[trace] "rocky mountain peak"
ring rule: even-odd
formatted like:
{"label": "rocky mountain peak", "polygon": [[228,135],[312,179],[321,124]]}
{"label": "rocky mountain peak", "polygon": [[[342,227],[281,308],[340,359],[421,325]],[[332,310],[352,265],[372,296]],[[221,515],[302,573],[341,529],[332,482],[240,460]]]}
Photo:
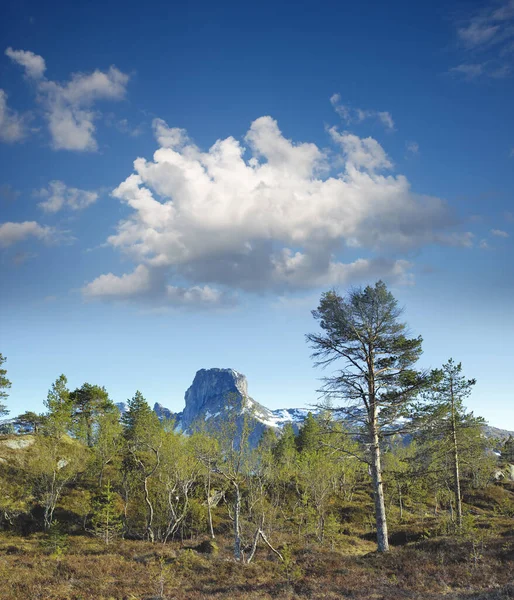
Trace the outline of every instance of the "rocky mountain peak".
{"label": "rocky mountain peak", "polygon": [[188,429],[194,421],[201,416],[206,419],[223,412],[229,398],[234,399],[238,403],[248,396],[248,386],[246,377],[233,369],[211,368],[197,371],[192,384],[185,393],[185,407],[182,414],[181,425],[184,430]]}

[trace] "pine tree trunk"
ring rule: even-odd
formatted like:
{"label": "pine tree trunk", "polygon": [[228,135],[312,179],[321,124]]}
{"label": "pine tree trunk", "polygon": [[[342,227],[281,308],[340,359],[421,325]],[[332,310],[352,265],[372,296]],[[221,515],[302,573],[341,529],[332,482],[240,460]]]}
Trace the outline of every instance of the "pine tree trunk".
{"label": "pine tree trunk", "polygon": [[383,489],[382,474],[380,451],[377,427],[376,416],[372,422],[371,432],[372,442],[371,470],[374,494],[375,515],[377,534],[377,543],[379,552],[387,552],[389,549],[387,524]]}

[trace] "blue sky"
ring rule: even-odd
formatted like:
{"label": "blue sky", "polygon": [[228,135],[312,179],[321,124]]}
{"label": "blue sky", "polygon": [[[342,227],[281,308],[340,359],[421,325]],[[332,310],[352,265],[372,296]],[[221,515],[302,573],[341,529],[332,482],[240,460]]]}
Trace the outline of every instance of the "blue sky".
{"label": "blue sky", "polygon": [[48,389],[59,373],[67,374],[72,389],[86,381],[105,386],[115,401],[127,400],[139,388],[149,400],[181,410],[184,392],[200,367],[232,367],[248,375],[251,395],[272,408],[315,403],[319,372],[313,369],[304,335],[316,327],[310,314],[322,291],[385,280],[406,310],[404,315],[413,332],[425,338],[421,366],[439,366],[452,355],[478,383],[468,406],[496,426],[514,429],[512,382],[514,187],[514,1],[489,3],[327,2],[279,3],[112,3],[7,2],[0,24],[0,345],[13,384],[8,404],[14,414],[27,409],[40,410]]}

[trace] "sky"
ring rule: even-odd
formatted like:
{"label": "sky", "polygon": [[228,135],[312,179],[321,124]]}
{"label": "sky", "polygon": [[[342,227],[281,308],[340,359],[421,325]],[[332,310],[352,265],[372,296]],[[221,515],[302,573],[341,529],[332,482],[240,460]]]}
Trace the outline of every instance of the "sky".
{"label": "sky", "polygon": [[413,3],[404,1],[345,3],[333,1],[278,2],[108,3],[8,1],[3,4],[0,28],[0,348],[12,386],[7,403],[13,416],[27,410],[41,411],[50,384],[63,372],[72,390],[86,382],[105,386],[114,402],[127,401],[139,388],[148,400],[181,411],[184,393],[199,368],[233,368],[247,375],[250,395],[270,408],[309,406],[317,402],[322,372],[315,368],[304,336],[318,328],[311,314],[322,292],[385,281],[401,305],[412,333],[424,337],[420,367],[438,367],[452,356],[477,383],[466,405],[494,426],[514,430],[513,368],[514,296],[514,1]]}

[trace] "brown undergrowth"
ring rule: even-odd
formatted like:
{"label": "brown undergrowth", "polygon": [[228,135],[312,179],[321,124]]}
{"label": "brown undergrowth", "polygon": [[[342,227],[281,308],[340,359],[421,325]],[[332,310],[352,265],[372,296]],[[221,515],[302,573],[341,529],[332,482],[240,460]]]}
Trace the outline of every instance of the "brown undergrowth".
{"label": "brown undergrowth", "polygon": [[217,539],[218,552],[205,554],[198,542],[187,544],[173,543],[165,545],[137,541],[121,540],[107,547],[95,539],[82,536],[69,536],[66,551],[50,554],[41,544],[41,534],[25,538],[3,534],[0,539],[0,600],[196,600],[204,598],[227,599],[327,599],[350,598],[355,600],[388,599],[423,599],[502,600],[514,598],[514,522],[504,518],[495,523],[494,535],[483,528],[477,533],[452,538],[440,536],[397,545],[386,555],[375,554],[373,542],[357,536],[343,536],[332,549],[311,542],[301,544],[291,537],[278,540],[287,560],[283,563],[265,549],[260,549],[255,561],[249,565],[236,564],[231,557],[231,543],[229,538]]}

